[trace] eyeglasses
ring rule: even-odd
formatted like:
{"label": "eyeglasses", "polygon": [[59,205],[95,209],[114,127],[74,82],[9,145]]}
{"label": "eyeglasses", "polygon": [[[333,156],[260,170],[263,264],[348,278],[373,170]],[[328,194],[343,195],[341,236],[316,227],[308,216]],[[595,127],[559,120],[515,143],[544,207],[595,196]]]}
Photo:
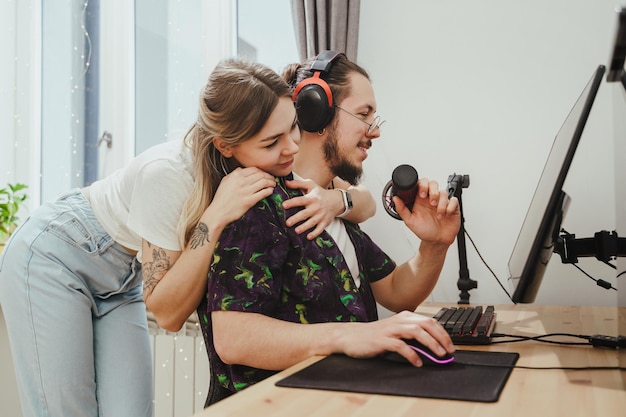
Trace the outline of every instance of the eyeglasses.
{"label": "eyeglasses", "polygon": [[345,109],[338,105],[334,105],[336,107],[357,119],[358,120],[362,122],[368,126],[367,133],[369,135],[371,135],[376,129],[381,127],[384,122],[385,124],[385,120],[382,120],[380,116],[376,116],[371,123],[369,123],[360,117],[353,113]]}

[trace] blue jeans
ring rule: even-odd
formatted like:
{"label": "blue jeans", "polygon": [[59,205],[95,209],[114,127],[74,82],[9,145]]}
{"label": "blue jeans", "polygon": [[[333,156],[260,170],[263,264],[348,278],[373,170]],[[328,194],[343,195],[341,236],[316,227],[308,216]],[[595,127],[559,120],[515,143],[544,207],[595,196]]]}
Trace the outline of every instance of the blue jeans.
{"label": "blue jeans", "polygon": [[6,322],[24,416],[71,417],[151,417],[153,408],[152,360],[145,306],[142,296],[142,280],[140,263],[111,238],[101,227],[89,205],[78,189],[52,202],[40,206],[11,237],[0,259],[0,303]]}

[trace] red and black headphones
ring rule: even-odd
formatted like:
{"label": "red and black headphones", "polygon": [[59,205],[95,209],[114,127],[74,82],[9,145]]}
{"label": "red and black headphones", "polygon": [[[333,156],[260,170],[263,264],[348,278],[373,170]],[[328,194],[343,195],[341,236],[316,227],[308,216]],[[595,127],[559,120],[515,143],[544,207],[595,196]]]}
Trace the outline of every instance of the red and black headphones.
{"label": "red and black headphones", "polygon": [[345,54],[329,50],[320,53],[312,64],[310,68],[314,72],[312,76],[301,81],[296,87],[293,94],[292,99],[295,105],[298,123],[303,130],[310,132],[317,132],[322,131],[332,119],[335,110],[332,93],[330,87],[321,77],[323,74],[328,73],[334,60],[338,57]]}

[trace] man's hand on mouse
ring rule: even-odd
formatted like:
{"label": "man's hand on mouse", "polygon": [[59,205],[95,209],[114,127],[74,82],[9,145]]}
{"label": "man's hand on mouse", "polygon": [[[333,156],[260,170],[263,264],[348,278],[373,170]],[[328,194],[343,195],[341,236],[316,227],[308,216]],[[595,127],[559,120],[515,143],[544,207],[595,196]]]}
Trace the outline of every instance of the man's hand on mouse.
{"label": "man's hand on mouse", "polygon": [[450,337],[446,331],[435,319],[407,311],[404,311],[387,318],[367,323],[353,323],[349,326],[345,326],[345,330],[341,336],[342,352],[349,356],[357,358],[369,358],[381,355],[387,352],[396,352],[407,359],[413,366],[422,366],[422,362],[417,353],[402,339],[415,339],[438,356],[454,353],[455,347]]}

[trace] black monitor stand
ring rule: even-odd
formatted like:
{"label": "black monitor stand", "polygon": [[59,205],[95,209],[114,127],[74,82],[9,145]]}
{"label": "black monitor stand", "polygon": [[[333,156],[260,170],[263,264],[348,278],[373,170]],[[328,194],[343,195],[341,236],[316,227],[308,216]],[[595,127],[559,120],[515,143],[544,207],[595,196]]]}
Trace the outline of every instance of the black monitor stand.
{"label": "black monitor stand", "polygon": [[576,235],[561,230],[559,237],[555,242],[554,252],[558,253],[561,257],[562,263],[578,263],[578,257],[595,257],[602,262],[607,263],[616,257],[622,257],[626,256],[626,238],[619,238],[616,232],[603,230],[595,233],[593,238],[576,238]]}
{"label": "black monitor stand", "polygon": [[[616,231],[608,231],[604,230],[595,233],[593,238],[576,238],[575,234],[571,234],[564,230],[561,230],[559,235],[554,242],[554,252],[560,255],[562,263],[567,264],[572,264],[577,263],[579,257],[594,257],[600,261],[610,266],[615,267],[608,262],[618,257],[626,257],[626,238],[619,238]],[[607,290],[614,289],[610,282],[600,279],[595,280],[597,285]]]}
{"label": "black monitor stand", "polygon": [[477,281],[471,279],[467,263],[465,236],[464,219],[462,201],[462,189],[469,187],[470,180],[468,175],[461,175],[453,174],[448,177],[448,189],[449,197],[456,196],[459,202],[460,216],[460,228],[457,234],[457,242],[459,261],[459,277],[457,283],[457,287],[460,291],[458,304],[469,304],[470,295],[469,290],[477,288]]}

